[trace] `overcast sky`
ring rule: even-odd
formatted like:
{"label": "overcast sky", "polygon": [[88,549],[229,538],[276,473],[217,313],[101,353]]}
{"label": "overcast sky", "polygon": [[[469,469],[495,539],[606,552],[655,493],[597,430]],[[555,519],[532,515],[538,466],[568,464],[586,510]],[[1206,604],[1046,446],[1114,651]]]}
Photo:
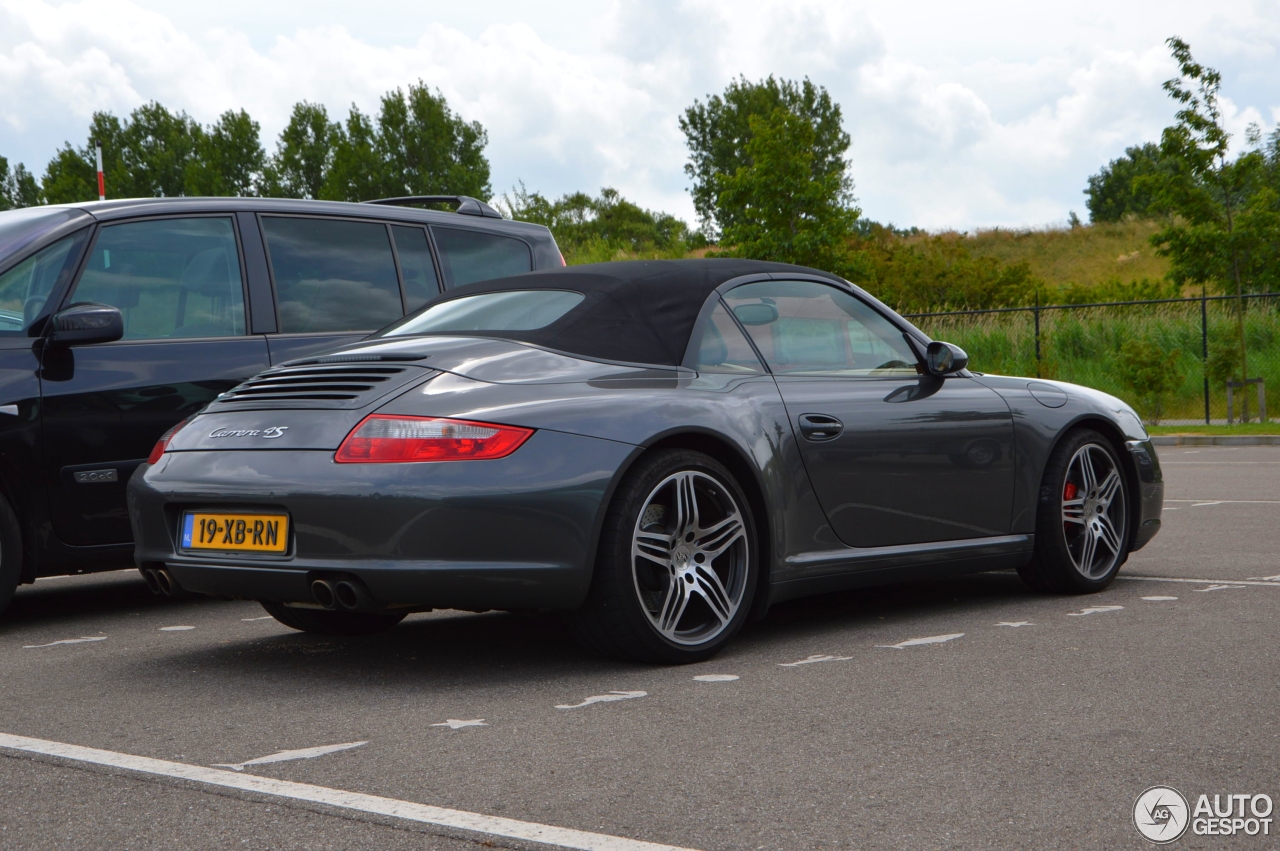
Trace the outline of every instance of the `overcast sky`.
{"label": "overcast sky", "polygon": [[1280,118],[1280,0],[1272,2],[978,2],[790,2],[627,0],[589,2],[272,0],[45,2],[41,0],[0,0],[0,153],[39,173],[64,140],[82,145],[93,110],[123,114],[152,98],[207,123],[225,110],[244,107],[259,123],[269,152],[295,101],[316,100],[343,117],[351,103],[375,112],[380,93],[420,79],[441,90],[458,113],[487,127],[494,191],[502,192],[518,180],[548,195],[612,186],[643,205],[694,218],[682,167],[688,154],[676,120],[684,108],[738,76],[808,77],[827,88],[843,110],[859,204],[871,219],[924,227],[1035,226],[1064,222],[1070,209],[1083,215],[1085,179],[1130,144],[1156,139],[1174,111],[1159,85],[1175,71],[1163,41],[1174,33],[1189,41],[1198,60],[1222,71],[1231,127],[1240,135],[1251,120],[1271,129]]}

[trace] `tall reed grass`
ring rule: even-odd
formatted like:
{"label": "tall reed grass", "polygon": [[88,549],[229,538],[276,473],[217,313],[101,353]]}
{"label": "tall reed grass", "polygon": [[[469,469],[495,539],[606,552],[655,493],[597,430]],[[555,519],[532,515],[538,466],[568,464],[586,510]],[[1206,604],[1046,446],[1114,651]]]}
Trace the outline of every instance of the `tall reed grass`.
{"label": "tall reed grass", "polygon": [[[1175,363],[1182,381],[1164,404],[1162,420],[1204,418],[1201,319],[1199,302],[1040,311],[1041,359],[1036,363],[1034,321],[1032,312],[969,315],[955,314],[918,318],[911,320],[931,337],[957,344],[969,353],[973,370],[1009,375],[1038,376],[1086,385],[1137,403],[1138,389],[1124,384],[1120,350],[1128,339],[1146,338],[1166,352],[1181,352]],[[1246,340],[1250,375],[1264,377],[1272,419],[1280,415],[1280,295],[1275,298],[1251,300],[1246,313]],[[1210,340],[1235,341],[1238,329],[1233,302],[1209,302],[1207,327]],[[1226,418],[1225,386],[1210,387],[1211,417]],[[1255,390],[1249,389],[1250,412],[1256,417]],[[1151,419],[1155,411],[1138,409],[1145,418]]]}

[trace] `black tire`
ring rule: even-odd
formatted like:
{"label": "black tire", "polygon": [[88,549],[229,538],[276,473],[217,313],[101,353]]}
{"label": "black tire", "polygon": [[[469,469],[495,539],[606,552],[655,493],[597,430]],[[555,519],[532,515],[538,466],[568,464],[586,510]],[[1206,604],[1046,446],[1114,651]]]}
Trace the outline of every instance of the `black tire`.
{"label": "black tire", "polygon": [[[1035,590],[1051,593],[1095,593],[1109,586],[1128,557],[1132,508],[1128,478],[1119,456],[1109,440],[1091,429],[1077,429],[1067,434],[1052,451],[1043,476],[1037,506],[1035,551],[1032,560],[1018,570],[1022,579]],[[1092,483],[1080,475],[1086,462],[1093,471]],[[1116,476],[1114,490],[1109,484],[1112,469]]]}
{"label": "black tire", "polygon": [[370,635],[388,631],[404,619],[406,613],[385,613],[377,614],[290,607],[274,601],[259,601],[264,609],[279,622],[291,628],[305,632],[346,637]]}
{"label": "black tire", "polygon": [[0,495],[0,612],[4,611],[11,602],[21,577],[24,557],[21,530],[16,516],[6,499]]}
{"label": "black tire", "polygon": [[[708,660],[732,639],[749,616],[759,574],[756,534],[748,500],[729,470],[708,455],[688,450],[661,450],[641,459],[620,484],[609,507],[600,538],[591,586],[584,606],[570,617],[570,628],[581,643],[605,656],[633,661],[678,664]],[[686,483],[692,496],[693,513],[682,511],[677,503]],[[648,555],[633,556],[633,546],[641,546]]]}

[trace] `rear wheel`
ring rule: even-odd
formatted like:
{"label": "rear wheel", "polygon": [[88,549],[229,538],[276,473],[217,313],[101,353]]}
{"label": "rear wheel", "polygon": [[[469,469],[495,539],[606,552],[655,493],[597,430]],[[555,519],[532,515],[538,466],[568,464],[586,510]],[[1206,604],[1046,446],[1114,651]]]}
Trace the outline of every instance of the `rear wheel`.
{"label": "rear wheel", "polygon": [[23,550],[19,523],[7,500],[0,495],[0,612],[7,608],[13,597],[20,580],[23,560]]}
{"label": "rear wheel", "polygon": [[306,632],[338,636],[364,636],[386,631],[397,625],[407,615],[403,613],[386,613],[376,614],[290,607],[274,601],[260,601],[264,609],[279,622],[294,629]]}
{"label": "rear wheel", "polygon": [[1096,431],[1082,429],[1071,433],[1055,448],[1046,467],[1038,501],[1035,553],[1031,562],[1019,570],[1021,577],[1034,589],[1057,593],[1090,593],[1102,590],[1109,585],[1128,556],[1129,522],[1128,486],[1118,455],[1108,440]]}
{"label": "rear wheel", "polygon": [[747,618],[758,575],[756,539],[748,502],[730,472],[709,456],[686,450],[663,450],[641,460],[619,487],[604,523],[589,598],[571,622],[578,639],[592,648],[609,656],[645,662],[686,663],[704,660],[717,653],[736,633]]}

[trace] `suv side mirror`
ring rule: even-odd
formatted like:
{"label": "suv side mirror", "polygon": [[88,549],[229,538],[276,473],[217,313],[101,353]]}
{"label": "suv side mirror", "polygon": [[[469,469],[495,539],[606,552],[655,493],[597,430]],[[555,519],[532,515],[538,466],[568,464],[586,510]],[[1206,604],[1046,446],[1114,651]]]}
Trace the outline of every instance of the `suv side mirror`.
{"label": "suv side mirror", "polygon": [[966,368],[969,360],[967,353],[959,347],[945,342],[935,341],[928,344],[926,352],[926,363],[929,373],[936,376],[943,376],[957,373]]}
{"label": "suv side mirror", "polygon": [[70,346],[110,342],[122,339],[124,332],[123,317],[120,310],[113,306],[91,303],[83,303],[70,306],[51,317],[48,341],[53,346]]}

